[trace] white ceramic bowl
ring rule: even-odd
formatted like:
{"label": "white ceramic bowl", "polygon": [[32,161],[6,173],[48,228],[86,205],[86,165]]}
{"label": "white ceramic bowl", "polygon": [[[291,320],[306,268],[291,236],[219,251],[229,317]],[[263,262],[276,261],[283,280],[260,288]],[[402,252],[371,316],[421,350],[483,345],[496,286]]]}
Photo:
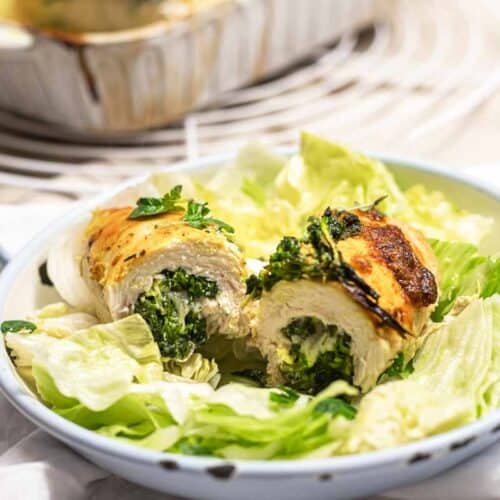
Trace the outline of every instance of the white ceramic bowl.
{"label": "white ceramic bowl", "polygon": [[[95,463],[110,471],[131,481],[165,492],[198,499],[288,499],[339,499],[365,496],[426,478],[454,465],[488,446],[500,437],[500,411],[496,411],[476,422],[450,432],[393,449],[359,455],[301,461],[230,461],[213,458],[194,457],[155,452],[119,443],[84,429],[51,412],[28,391],[16,373],[3,344],[0,348],[0,388],[15,407],[33,422]],[[115,191],[92,201],[49,226],[23,250],[0,276],[0,320],[21,317],[45,304],[58,299],[53,288],[41,285],[37,268],[45,261],[47,250],[54,238],[84,216],[89,207],[99,205],[112,195],[143,180],[142,178],[123,184]],[[445,173],[437,167],[404,160],[384,158],[403,186],[421,183],[444,192],[460,206],[495,218],[494,234],[500,230],[500,193],[492,191],[487,185],[467,180],[455,174]],[[225,156],[177,166],[203,178],[233,157]],[[493,236],[485,243],[484,250],[490,252],[499,250],[500,243]]]}

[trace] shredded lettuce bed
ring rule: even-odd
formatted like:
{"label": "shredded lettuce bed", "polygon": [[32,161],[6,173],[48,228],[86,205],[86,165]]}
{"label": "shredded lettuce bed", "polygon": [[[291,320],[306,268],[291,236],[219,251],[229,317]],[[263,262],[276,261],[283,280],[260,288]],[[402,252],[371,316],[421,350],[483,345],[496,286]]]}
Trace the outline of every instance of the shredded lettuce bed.
{"label": "shredded lettuce bed", "polygon": [[461,210],[448,201],[442,193],[430,190],[421,185],[416,185],[405,191],[400,188],[386,166],[380,162],[308,133],[302,133],[300,154],[288,161],[255,145],[246,146],[239,154],[235,162],[209,178],[203,178],[201,182],[177,175],[162,175],[154,180],[162,193],[176,183],[183,184],[190,195],[207,201],[216,217],[221,218],[236,229],[235,239],[249,258],[265,257],[272,253],[280,239],[286,235],[301,236],[308,217],[321,212],[327,206],[345,209],[367,205],[381,197],[388,196],[378,207],[389,215],[410,223],[430,238],[446,241],[458,241],[478,244],[491,228],[492,221],[488,218]]}
{"label": "shredded lettuce bed", "polygon": [[[500,259],[481,255],[477,246],[492,226],[490,219],[458,209],[440,193],[417,185],[404,192],[383,164],[309,134],[302,134],[301,154],[288,161],[253,145],[244,149],[234,163],[204,184],[182,180],[196,196],[209,202],[215,214],[236,228],[236,240],[250,258],[266,257],[283,235],[300,235],[307,217],[328,205],[345,208],[366,204],[387,195],[380,209],[420,229],[430,240],[439,264],[440,299],[428,327],[428,336],[413,361],[414,370],[402,379],[384,382],[362,397],[346,382],[335,382],[313,398],[285,388],[264,389],[232,381],[217,388],[217,367],[198,353],[166,369],[149,327],[138,314],[101,326],[92,315],[58,304],[48,306],[29,319],[33,331],[7,331],[4,337],[18,370],[51,409],[67,419],[107,437],[153,449],[187,454],[249,459],[308,458],[357,453],[390,447],[440,433],[477,419],[500,406]],[[168,175],[152,179],[159,190],[180,180]]]}

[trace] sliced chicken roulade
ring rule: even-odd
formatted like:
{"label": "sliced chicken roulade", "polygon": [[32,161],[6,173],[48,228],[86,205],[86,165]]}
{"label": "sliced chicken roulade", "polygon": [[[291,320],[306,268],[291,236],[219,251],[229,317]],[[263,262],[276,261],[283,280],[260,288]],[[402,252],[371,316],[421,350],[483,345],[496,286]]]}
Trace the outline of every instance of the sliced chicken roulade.
{"label": "sliced chicken roulade", "polygon": [[322,217],[311,217],[304,240],[288,237],[283,239],[267,265],[259,275],[250,277],[247,283],[248,292],[259,301],[251,340],[267,359],[269,384],[286,384],[302,392],[315,393],[336,379],[344,379],[367,391],[376,384],[381,374],[396,360],[399,366],[411,359],[422,338],[424,327],[437,300],[436,269],[435,257],[423,235],[398,221],[387,218],[373,206],[367,210],[340,211],[326,210]]}
{"label": "sliced chicken roulade", "polygon": [[244,297],[245,264],[238,249],[221,230],[221,221],[205,217],[208,210],[204,204],[189,205],[187,210],[174,205],[167,212],[149,216],[147,209],[143,216],[131,217],[132,207],[97,210],[86,230],[88,245],[86,254],[82,260],[82,273],[94,297],[97,313],[103,321],[113,320],[135,313],[140,314],[148,323],[164,357],[181,360],[186,358],[212,335],[219,334],[232,338],[244,335],[249,331],[239,305]]}

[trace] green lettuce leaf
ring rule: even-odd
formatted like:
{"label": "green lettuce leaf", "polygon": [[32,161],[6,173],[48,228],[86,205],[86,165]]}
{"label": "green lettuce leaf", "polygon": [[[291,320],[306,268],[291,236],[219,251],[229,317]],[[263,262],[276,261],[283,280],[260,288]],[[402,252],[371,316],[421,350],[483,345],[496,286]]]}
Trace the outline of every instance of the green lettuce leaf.
{"label": "green lettuce leaf", "polygon": [[157,394],[161,396],[168,411],[175,422],[179,424],[183,424],[191,413],[197,411],[199,407],[213,395],[214,391],[213,387],[207,383],[197,383],[190,381],[183,380],[174,382],[166,381],[157,381],[144,384],[137,384],[132,387],[132,392],[139,394]]}
{"label": "green lettuce leaf", "polygon": [[361,401],[357,417],[352,427],[348,438],[339,451],[348,454],[365,452],[394,447],[409,442],[417,440],[456,428],[471,421],[473,417],[469,409],[467,402],[460,398],[431,391],[412,380],[407,379],[378,386],[364,397]]}
{"label": "green lettuce leaf", "polygon": [[181,438],[181,432],[179,428],[175,426],[166,427],[155,429],[153,432],[144,434],[141,438],[142,428],[137,436],[129,437],[126,435],[131,433],[131,429],[129,428],[118,425],[103,427],[96,432],[107,437],[111,437],[124,443],[151,449],[157,451],[165,451],[172,447]]}
{"label": "green lettuce leaf", "polygon": [[99,346],[92,346],[92,339],[95,337],[97,343],[114,345],[119,348],[131,358],[135,360],[140,365],[135,375],[139,382],[145,382],[161,379],[163,370],[161,356],[158,346],[153,337],[149,327],[142,317],[138,314],[134,314],[123,319],[112,323],[95,326],[87,330],[72,336],[71,340],[83,343],[90,349],[99,348]]}
{"label": "green lettuce leaf", "polygon": [[[107,408],[129,392],[134,380],[145,381],[162,379],[162,368],[159,350],[146,323],[140,316],[134,315],[107,325],[97,325],[62,338],[56,338],[43,333],[19,334],[11,333],[7,334],[6,341],[18,366],[32,365],[36,377],[37,369],[48,374],[55,383],[58,390],[64,397],[77,400],[94,411],[99,411]],[[38,387],[43,398],[42,387]]]}
{"label": "green lettuce leaf", "polygon": [[302,133],[301,155],[307,167],[306,187],[319,195],[324,189],[324,206],[330,205],[343,208],[348,208],[359,204],[363,205],[371,203],[382,196],[388,196],[379,208],[387,214],[407,222],[430,238],[478,243],[491,229],[492,221],[488,218],[475,214],[471,214],[454,206],[441,192],[427,190],[423,185],[416,185],[403,192],[385,165],[378,161],[348,150],[311,134]]}
{"label": "green lettuce leaf", "polygon": [[478,296],[484,299],[500,292],[500,259],[492,257],[486,257],[478,254],[478,249],[475,245],[464,243],[432,240],[431,244],[438,261],[438,269],[440,292],[439,302],[434,311],[432,317],[433,321],[440,322],[450,311],[459,297],[464,296]]}
{"label": "green lettuce leaf", "polygon": [[419,229],[429,238],[479,244],[486,235],[490,233],[493,223],[492,219],[478,214],[470,213],[454,205],[440,191],[430,191],[421,185],[415,185],[404,192],[410,208],[409,212],[403,213],[398,212],[394,214]]}
{"label": "green lettuce leaf", "polygon": [[220,379],[219,369],[217,363],[213,360],[208,359],[204,357],[199,353],[194,353],[189,356],[189,358],[183,361],[172,359],[164,359],[164,368],[167,372],[164,376],[165,379],[174,381],[178,379],[182,380],[185,379],[191,380],[195,382],[207,382],[216,387]]}
{"label": "green lettuce leaf", "polygon": [[[350,405],[323,403],[339,396],[354,396],[358,392],[343,381],[334,383],[315,398],[298,400],[290,409],[274,410],[277,405],[269,405],[270,400],[269,395],[272,390],[230,386],[231,393],[221,399],[211,398],[206,404],[190,414],[184,425],[184,436],[171,450],[189,454],[209,454],[229,458],[250,458],[255,459],[288,458],[307,456],[311,453],[319,453],[319,449],[326,446],[331,450],[339,446],[346,437],[354,415],[345,411],[347,407],[354,411]],[[250,408],[248,401],[253,400],[252,405],[257,404],[257,399],[250,393],[258,393],[262,396],[261,409],[266,405],[268,409],[257,417],[255,408]],[[242,414],[241,405],[236,402],[241,401],[249,410],[249,414]],[[238,393],[240,399],[234,399]]]}
{"label": "green lettuce leaf", "polygon": [[377,387],[362,399],[357,416],[348,439],[341,450],[346,453],[355,453],[395,446],[446,431],[470,422],[499,406],[500,400],[500,297],[497,295],[486,299],[479,299],[469,305],[458,315],[448,320],[428,338],[414,361],[414,371],[407,379],[388,383]]}
{"label": "green lettuce leaf", "polygon": [[61,302],[48,305],[36,312],[33,316],[28,316],[29,320],[37,325],[37,332],[42,332],[54,337],[61,338],[70,335],[76,331],[86,329],[97,324],[98,322],[97,318],[89,314],[77,310]]}
{"label": "green lettuce leaf", "polygon": [[400,188],[388,168],[381,162],[355,152],[312,134],[304,132],[301,136],[301,152],[287,161],[268,152],[261,147],[250,146],[242,150],[234,163],[208,176],[201,174],[193,183],[188,177],[180,178],[178,174],[157,174],[152,181],[161,189],[166,190],[179,183],[185,186],[187,195],[208,201],[215,216],[225,221],[236,229],[234,240],[244,248],[248,258],[267,257],[275,248],[279,240],[285,235],[301,236],[309,215],[322,212],[326,206],[349,209],[355,206],[371,204],[380,197],[387,196],[379,207],[388,214],[408,222],[431,238],[478,243],[491,227],[490,219],[458,209],[441,193],[429,190],[422,186],[415,186],[406,191]]}
{"label": "green lettuce leaf", "polygon": [[319,199],[319,207],[331,205],[335,207],[348,208],[358,205],[366,205],[386,195],[386,200],[380,205],[381,209],[390,213],[407,211],[407,200],[392,175],[384,164],[359,153],[354,152],[315,135],[303,132],[301,139],[301,156],[306,167],[303,178],[307,190],[312,191]]}
{"label": "green lettuce leaf", "polygon": [[105,408],[98,410],[91,409],[83,404],[77,399],[66,396],[60,392],[54,380],[45,369],[39,366],[34,366],[34,373],[39,393],[44,401],[59,415],[87,429],[96,431],[100,434],[133,444],[161,451],[170,447],[180,438],[180,432],[161,395],[141,392],[137,393],[132,392],[123,396]]}
{"label": "green lettuce leaf", "polygon": [[500,371],[498,371],[498,359],[500,355],[500,323],[498,319],[500,312],[500,296],[496,295],[486,299],[479,299],[472,303],[460,314],[444,324],[444,326],[429,337],[414,361],[414,372],[411,378],[426,388],[431,388],[436,392],[469,399],[469,411],[473,417],[480,416],[496,407],[496,401],[493,405],[485,395],[485,385],[489,387],[491,383],[491,376],[497,385],[500,380]]}
{"label": "green lettuce leaf", "polygon": [[209,454],[224,457],[255,458],[289,458],[311,454],[322,456],[338,448],[345,437],[357,410],[337,396],[354,396],[358,392],[343,381],[335,383],[314,399],[299,395],[292,405],[276,405],[270,396],[275,392],[271,389],[253,388],[237,384],[229,384],[216,391],[209,384],[156,382],[131,385],[129,392],[105,408],[97,410],[61,392],[53,378],[45,369],[35,364],[34,373],[39,392],[43,399],[56,413],[77,424],[106,436],[128,443],[157,450],[168,450],[191,454]]}

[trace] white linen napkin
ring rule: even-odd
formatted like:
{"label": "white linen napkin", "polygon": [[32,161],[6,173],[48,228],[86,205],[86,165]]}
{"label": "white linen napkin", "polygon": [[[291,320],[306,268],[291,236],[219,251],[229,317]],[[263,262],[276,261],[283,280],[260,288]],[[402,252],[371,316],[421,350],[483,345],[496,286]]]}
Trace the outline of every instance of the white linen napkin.
{"label": "white linen napkin", "polygon": [[[19,500],[107,500],[114,497],[123,500],[169,500],[166,496],[129,483],[112,475],[93,465],[64,445],[42,431],[38,430],[22,416],[0,394],[0,499]],[[432,479],[407,487],[385,493],[372,500],[500,500],[500,442],[481,454]],[[7,256],[12,256],[35,234],[54,218],[73,208],[70,203],[58,205],[0,205],[0,247]]]}

